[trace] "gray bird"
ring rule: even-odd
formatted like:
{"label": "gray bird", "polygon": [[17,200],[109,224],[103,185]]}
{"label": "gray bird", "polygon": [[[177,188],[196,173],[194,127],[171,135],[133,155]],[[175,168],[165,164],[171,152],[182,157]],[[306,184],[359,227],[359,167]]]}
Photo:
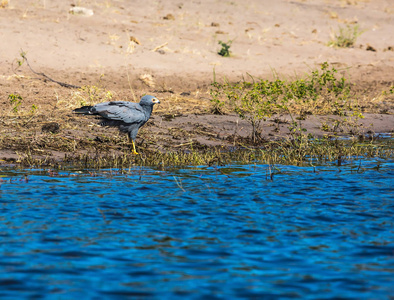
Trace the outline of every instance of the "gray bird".
{"label": "gray bird", "polygon": [[86,106],[73,110],[74,113],[88,115],[99,115],[102,119],[101,126],[118,126],[120,131],[128,133],[128,137],[132,144],[133,149],[132,150],[134,154],[138,154],[136,150],[134,141],[137,135],[139,128],[143,126],[149,119],[153,109],[153,105],[160,102],[158,99],[151,95],[147,95],[142,97],[139,103],[136,103],[124,101],[117,101],[100,103],[93,106]]}

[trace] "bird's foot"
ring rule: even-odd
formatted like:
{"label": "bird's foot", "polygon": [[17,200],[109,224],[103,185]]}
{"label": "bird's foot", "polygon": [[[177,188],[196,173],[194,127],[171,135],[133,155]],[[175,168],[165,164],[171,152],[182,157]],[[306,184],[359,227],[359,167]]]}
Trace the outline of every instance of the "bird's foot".
{"label": "bird's foot", "polygon": [[139,154],[136,150],[135,144],[133,140],[131,138],[132,145],[132,149],[131,150],[134,155],[139,155]]}

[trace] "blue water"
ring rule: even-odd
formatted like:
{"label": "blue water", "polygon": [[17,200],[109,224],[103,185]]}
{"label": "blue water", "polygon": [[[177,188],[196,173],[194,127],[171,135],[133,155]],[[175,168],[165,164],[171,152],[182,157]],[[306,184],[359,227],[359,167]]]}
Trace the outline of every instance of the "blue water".
{"label": "blue water", "polygon": [[0,243],[0,299],[144,299],[286,299],[290,298],[311,299],[387,299],[394,295],[394,160],[361,160],[347,165],[310,167],[278,166],[270,169],[267,165],[236,165],[221,167],[197,167],[162,171],[149,168],[133,168],[124,174],[111,170],[87,172],[50,172],[46,170],[0,171]]}

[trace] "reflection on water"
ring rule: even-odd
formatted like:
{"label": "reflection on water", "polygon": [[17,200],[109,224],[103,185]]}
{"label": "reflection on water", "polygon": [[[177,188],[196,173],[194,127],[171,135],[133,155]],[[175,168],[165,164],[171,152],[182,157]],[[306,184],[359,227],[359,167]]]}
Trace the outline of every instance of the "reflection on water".
{"label": "reflection on water", "polygon": [[[59,173],[36,170],[14,171],[0,171],[0,237],[0,299],[40,298],[71,299],[90,299],[134,297],[139,298],[242,298],[270,299],[281,298],[367,298],[382,299],[394,294],[394,196],[392,184],[394,176],[394,161],[364,160],[359,165],[311,167],[277,166],[278,170],[262,165],[188,168],[168,171],[136,168],[124,174],[107,170],[94,173],[63,172]],[[275,171],[272,182],[269,174]]]}

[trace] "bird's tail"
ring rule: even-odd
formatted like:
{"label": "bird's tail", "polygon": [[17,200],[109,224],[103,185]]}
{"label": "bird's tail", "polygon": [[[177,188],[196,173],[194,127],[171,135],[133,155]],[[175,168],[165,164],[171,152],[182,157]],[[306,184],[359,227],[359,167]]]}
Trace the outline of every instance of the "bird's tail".
{"label": "bird's tail", "polygon": [[89,114],[92,107],[93,106],[84,106],[80,108],[78,108],[73,110],[73,113],[80,114]]}

